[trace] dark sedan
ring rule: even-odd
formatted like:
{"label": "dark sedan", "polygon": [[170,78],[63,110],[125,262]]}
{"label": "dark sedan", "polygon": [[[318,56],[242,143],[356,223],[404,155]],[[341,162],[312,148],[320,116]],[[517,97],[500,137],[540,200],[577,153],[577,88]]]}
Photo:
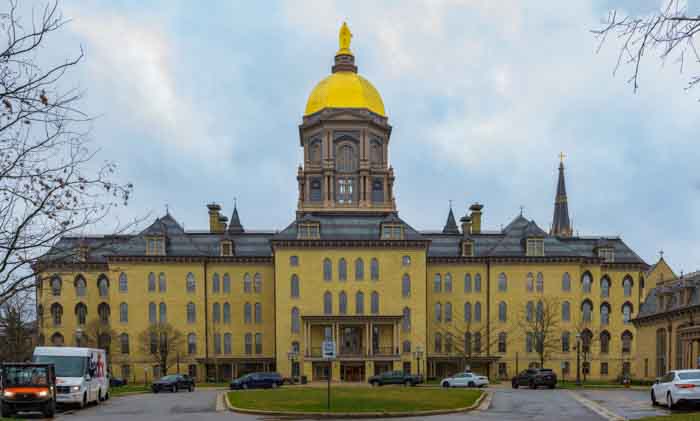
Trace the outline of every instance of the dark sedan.
{"label": "dark sedan", "polygon": [[557,381],[556,375],[551,369],[543,368],[531,368],[526,370],[525,370],[512,379],[512,387],[517,388],[520,386],[526,386],[533,389],[537,388],[539,386],[545,386],[551,389],[555,388]]}
{"label": "dark sedan", "polygon": [[177,375],[167,375],[154,382],[151,387],[153,393],[157,393],[161,391],[165,391],[176,392],[180,390],[186,390],[190,392],[194,391],[195,384],[193,379],[189,376],[176,374]]}
{"label": "dark sedan", "polygon": [[280,386],[284,383],[284,380],[279,373],[273,372],[268,373],[250,373],[230,382],[230,390],[241,389],[266,388],[276,388]]}

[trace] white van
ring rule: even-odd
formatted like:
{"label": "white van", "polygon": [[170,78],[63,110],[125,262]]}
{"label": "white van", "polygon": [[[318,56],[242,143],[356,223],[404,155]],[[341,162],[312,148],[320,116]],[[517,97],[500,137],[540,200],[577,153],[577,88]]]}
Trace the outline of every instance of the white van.
{"label": "white van", "polygon": [[57,390],[57,403],[63,403],[78,404],[81,408],[91,402],[98,403],[109,398],[109,379],[107,373],[107,359],[105,351],[101,349],[70,347],[36,347],[33,356],[33,361],[43,363],[53,363],[55,367]]}

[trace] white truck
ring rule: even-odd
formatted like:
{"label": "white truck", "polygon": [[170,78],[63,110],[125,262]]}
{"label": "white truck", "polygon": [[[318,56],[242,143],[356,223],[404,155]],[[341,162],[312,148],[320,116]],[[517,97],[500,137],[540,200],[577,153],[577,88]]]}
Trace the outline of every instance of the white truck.
{"label": "white truck", "polygon": [[33,361],[43,363],[53,363],[55,368],[57,394],[56,403],[77,404],[82,408],[91,402],[99,403],[109,398],[109,377],[107,373],[107,357],[105,351],[101,349],[70,347],[36,347],[33,356]]}

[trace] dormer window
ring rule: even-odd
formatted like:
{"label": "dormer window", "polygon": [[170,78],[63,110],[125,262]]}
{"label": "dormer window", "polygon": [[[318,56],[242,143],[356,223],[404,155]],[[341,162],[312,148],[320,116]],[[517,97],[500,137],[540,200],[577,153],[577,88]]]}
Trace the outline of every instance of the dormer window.
{"label": "dormer window", "polygon": [[306,222],[298,224],[298,239],[320,239],[320,224],[316,222]]}
{"label": "dormer window", "polygon": [[602,247],[598,248],[598,257],[603,259],[606,262],[614,262],[614,249],[611,247]]}
{"label": "dormer window", "polygon": [[226,241],[222,241],[220,244],[220,255],[223,256],[233,256],[233,245],[231,241],[227,240]]}
{"label": "dormer window", "polygon": [[530,257],[539,257],[544,256],[544,238],[528,238],[526,242],[526,255]]}
{"label": "dormer window", "polygon": [[81,262],[85,262],[88,260],[89,254],[89,247],[85,245],[80,245],[78,251],[78,258]]}
{"label": "dormer window", "polygon": [[146,255],[165,256],[165,246],[163,237],[151,237],[146,240]]}
{"label": "dormer window", "polygon": [[473,241],[467,240],[462,242],[462,256],[465,257],[473,257],[474,255],[474,246]]}
{"label": "dormer window", "polygon": [[398,240],[403,239],[403,225],[399,224],[389,223],[382,224],[382,229],[381,238],[384,240]]}

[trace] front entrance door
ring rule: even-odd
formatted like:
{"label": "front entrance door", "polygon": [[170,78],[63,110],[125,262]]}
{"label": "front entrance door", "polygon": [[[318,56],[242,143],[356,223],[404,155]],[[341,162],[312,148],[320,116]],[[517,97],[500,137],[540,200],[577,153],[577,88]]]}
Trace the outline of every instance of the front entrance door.
{"label": "front entrance door", "polygon": [[341,380],[348,382],[362,382],[364,379],[364,365],[350,365],[342,364],[341,367]]}

